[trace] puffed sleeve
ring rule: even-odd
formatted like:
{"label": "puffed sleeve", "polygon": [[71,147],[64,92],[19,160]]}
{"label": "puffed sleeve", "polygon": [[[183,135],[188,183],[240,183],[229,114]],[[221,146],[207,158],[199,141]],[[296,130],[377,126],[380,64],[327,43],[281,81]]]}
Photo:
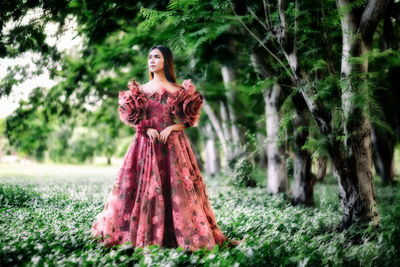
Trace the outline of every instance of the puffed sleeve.
{"label": "puffed sleeve", "polygon": [[203,103],[203,99],[202,95],[198,92],[193,84],[190,79],[183,81],[182,85],[183,89],[178,92],[175,98],[171,108],[172,112],[180,123],[184,123],[188,127],[194,127],[198,125],[200,118],[201,110]]}
{"label": "puffed sleeve", "polygon": [[119,91],[119,106],[118,108],[120,120],[126,125],[139,124],[141,120],[144,120],[146,116],[146,112],[148,104],[147,99],[144,93],[140,91],[137,83],[135,83],[137,86],[135,86],[126,91]]}

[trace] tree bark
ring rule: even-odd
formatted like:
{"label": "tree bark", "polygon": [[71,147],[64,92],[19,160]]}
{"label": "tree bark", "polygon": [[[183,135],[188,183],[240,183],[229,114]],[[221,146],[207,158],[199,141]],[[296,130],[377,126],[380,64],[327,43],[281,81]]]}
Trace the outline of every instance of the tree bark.
{"label": "tree bark", "polygon": [[281,86],[276,83],[273,87],[264,91],[265,107],[266,116],[267,146],[268,167],[267,188],[268,193],[275,194],[282,192],[287,192],[288,188],[288,180],[286,168],[286,158],[284,146],[283,144],[278,145],[279,133],[279,125],[280,119],[278,105],[279,98],[282,92]]}
{"label": "tree bark", "polygon": [[310,152],[303,149],[302,148],[306,141],[308,137],[309,133],[307,129],[309,123],[305,115],[305,109],[300,113],[298,111],[293,123],[295,131],[294,133],[295,139],[294,152],[294,181],[291,190],[291,200],[292,204],[303,204],[311,207],[314,203],[313,194],[313,186],[314,182],[313,175],[311,170],[312,164],[312,160]]}

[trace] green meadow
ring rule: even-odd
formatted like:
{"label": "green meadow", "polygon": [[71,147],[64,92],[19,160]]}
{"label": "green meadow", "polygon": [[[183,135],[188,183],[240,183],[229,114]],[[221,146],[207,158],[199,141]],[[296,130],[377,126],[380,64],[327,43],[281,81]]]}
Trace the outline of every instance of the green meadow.
{"label": "green meadow", "polygon": [[400,264],[400,186],[383,187],[377,178],[375,184],[376,196],[381,219],[378,229],[367,227],[362,228],[353,226],[344,231],[339,231],[341,212],[336,181],[333,176],[327,176],[324,182],[318,183],[315,187],[315,207],[292,206],[287,195],[269,196],[263,186],[239,189],[231,186],[221,178],[205,178],[211,202],[219,225],[224,233],[231,238],[245,240],[235,248],[229,248],[216,246],[212,251],[201,250],[191,253],[180,248],[174,249],[165,249],[154,245],[143,248],[136,248],[129,245],[118,246],[110,249],[98,244],[90,235],[90,227],[95,217],[103,208],[118,170],[118,166],[97,166],[36,164],[22,165],[0,164],[0,265],[36,266],[240,266],[395,266]]}

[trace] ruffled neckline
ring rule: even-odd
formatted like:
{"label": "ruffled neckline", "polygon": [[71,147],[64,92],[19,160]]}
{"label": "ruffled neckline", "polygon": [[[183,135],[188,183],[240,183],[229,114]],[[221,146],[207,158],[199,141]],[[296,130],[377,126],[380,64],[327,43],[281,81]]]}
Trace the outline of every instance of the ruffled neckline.
{"label": "ruffled neckline", "polygon": [[169,95],[175,96],[177,94],[182,90],[185,90],[183,89],[179,89],[174,92],[171,92],[167,90],[163,85],[160,89],[161,90],[155,90],[155,91],[151,93],[147,93],[140,89],[141,85],[139,84],[138,90],[142,93],[148,98],[152,97],[154,95],[158,95],[160,97],[166,93]]}

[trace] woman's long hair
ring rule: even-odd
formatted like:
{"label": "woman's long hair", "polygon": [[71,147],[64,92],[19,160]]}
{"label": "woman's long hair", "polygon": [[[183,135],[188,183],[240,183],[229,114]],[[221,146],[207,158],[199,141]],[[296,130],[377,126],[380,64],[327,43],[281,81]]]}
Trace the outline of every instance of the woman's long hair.
{"label": "woman's long hair", "polygon": [[[167,80],[172,83],[174,84],[178,84],[179,85],[176,81],[175,71],[174,70],[173,57],[172,53],[169,48],[159,45],[157,45],[150,48],[149,53],[154,49],[159,49],[162,54],[164,58],[164,72]],[[152,80],[154,77],[154,73],[149,70],[149,80]]]}

